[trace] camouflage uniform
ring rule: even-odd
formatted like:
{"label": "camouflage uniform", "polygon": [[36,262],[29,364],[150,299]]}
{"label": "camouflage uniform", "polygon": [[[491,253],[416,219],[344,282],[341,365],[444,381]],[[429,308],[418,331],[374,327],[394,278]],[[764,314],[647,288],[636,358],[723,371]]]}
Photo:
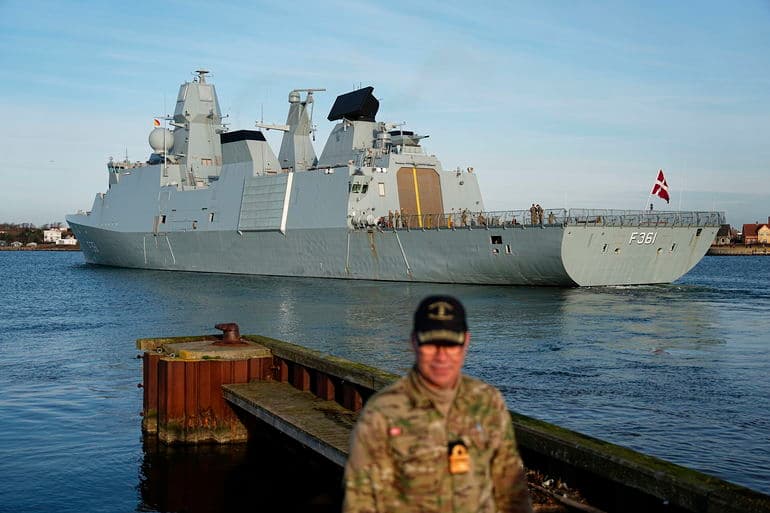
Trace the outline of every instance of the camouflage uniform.
{"label": "camouflage uniform", "polygon": [[[500,392],[492,386],[463,375],[446,417],[421,390],[418,373],[414,369],[407,375],[369,399],[351,439],[351,452],[345,471],[345,499],[343,511],[347,513],[402,512],[532,512],[522,461],[517,451],[510,417]],[[462,439],[470,457],[469,472],[451,475],[448,463],[448,443]]]}

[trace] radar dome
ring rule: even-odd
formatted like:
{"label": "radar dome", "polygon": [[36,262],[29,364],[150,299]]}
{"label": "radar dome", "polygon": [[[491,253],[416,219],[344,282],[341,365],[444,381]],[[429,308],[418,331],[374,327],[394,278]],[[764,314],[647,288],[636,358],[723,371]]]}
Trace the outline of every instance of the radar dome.
{"label": "radar dome", "polygon": [[168,153],[174,145],[174,138],[173,133],[171,130],[163,128],[154,128],[149,136],[149,143],[153,151],[157,153]]}

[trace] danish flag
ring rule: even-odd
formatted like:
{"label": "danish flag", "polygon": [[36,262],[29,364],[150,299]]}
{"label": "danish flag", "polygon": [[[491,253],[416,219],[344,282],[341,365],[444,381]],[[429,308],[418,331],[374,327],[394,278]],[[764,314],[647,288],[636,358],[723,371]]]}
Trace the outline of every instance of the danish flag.
{"label": "danish flag", "polygon": [[156,127],[160,127],[161,124],[159,120],[157,118],[153,120],[153,125]]}
{"label": "danish flag", "polygon": [[669,199],[668,186],[662,170],[659,171],[656,182],[653,187],[651,194],[655,195],[669,203]]}

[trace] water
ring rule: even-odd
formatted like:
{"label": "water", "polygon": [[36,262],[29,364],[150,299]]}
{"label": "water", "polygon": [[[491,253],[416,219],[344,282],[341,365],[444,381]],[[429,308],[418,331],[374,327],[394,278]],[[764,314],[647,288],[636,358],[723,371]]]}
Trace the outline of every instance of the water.
{"label": "water", "polygon": [[454,293],[465,302],[473,335],[466,371],[500,386],[511,409],[699,470],[770,494],[770,336],[770,257],[708,257],[675,285],[578,289],[487,287],[208,275],[101,268],[82,264],[82,254],[71,252],[0,252],[0,511],[201,511],[274,510],[284,490],[303,509],[324,508],[318,492],[335,487],[337,475],[309,461],[299,448],[284,462],[279,443],[259,443],[239,448],[167,449],[141,439],[141,364],[134,346],[135,338],[211,333],[216,322],[239,322],[243,333],[261,333],[402,374],[412,358],[406,344],[413,308],[424,295],[436,292]]}

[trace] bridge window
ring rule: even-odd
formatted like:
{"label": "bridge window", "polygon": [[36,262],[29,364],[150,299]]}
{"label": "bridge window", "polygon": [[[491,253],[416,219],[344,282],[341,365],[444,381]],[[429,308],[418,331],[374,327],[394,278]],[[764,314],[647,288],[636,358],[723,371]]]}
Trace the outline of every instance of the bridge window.
{"label": "bridge window", "polygon": [[161,215],[160,218],[160,222],[163,224],[167,223],[166,222],[166,215]]}
{"label": "bridge window", "polygon": [[383,182],[379,182],[378,185],[378,190],[379,196],[384,197],[385,195],[385,185]]}
{"label": "bridge window", "polygon": [[368,191],[368,184],[363,184],[362,186],[361,193],[364,194]]}
{"label": "bridge window", "polygon": [[352,186],[352,192],[355,193],[360,193],[361,189],[361,184],[359,183],[353,183]]}

